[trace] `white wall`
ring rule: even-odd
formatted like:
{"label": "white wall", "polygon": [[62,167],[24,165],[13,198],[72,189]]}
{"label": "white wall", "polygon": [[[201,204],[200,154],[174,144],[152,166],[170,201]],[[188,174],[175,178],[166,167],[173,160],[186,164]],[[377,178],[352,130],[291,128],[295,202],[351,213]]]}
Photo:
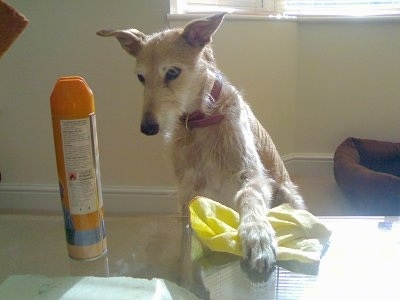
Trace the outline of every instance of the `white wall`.
{"label": "white wall", "polygon": [[156,138],[147,138],[139,133],[142,91],[133,73],[134,59],[124,54],[115,39],[107,39],[96,36],[95,32],[104,28],[127,28],[135,24],[144,31],[151,32],[166,26],[167,1],[160,0],[146,1],[78,1],[42,1],[40,6],[34,1],[13,0],[8,2],[24,13],[31,22],[12,47],[0,61],[0,167],[4,183],[19,183],[48,184],[57,182],[49,102],[49,98],[56,80],[62,75],[81,75],[85,78],[95,94],[102,175],[105,185],[131,185],[136,186],[151,185],[160,186],[173,184],[170,176],[165,174],[166,164],[160,153],[161,141]]}
{"label": "white wall", "polygon": [[[121,186],[135,190],[139,187],[172,187],[174,182],[171,167],[163,156],[161,137],[144,137],[139,131],[142,91],[133,74],[134,59],[125,54],[114,39],[99,38],[94,33],[101,28],[126,28],[134,26],[147,33],[167,27],[168,1],[159,0],[123,1],[90,0],[44,1],[39,6],[35,1],[7,0],[26,15],[31,23],[0,61],[0,168],[3,178],[0,188],[0,205],[10,199],[9,193],[18,193],[19,186],[56,187],[56,171],[49,104],[49,97],[57,77],[65,75],[83,75],[95,94],[103,185],[115,192]],[[228,18],[214,38],[217,62],[228,77],[245,95],[255,112],[272,136],[282,155],[308,156],[331,155],[340,141],[349,135],[397,141],[400,122],[398,117],[400,88],[399,84],[400,22],[319,22],[241,21]],[[171,24],[183,24],[180,20]]]}
{"label": "white wall", "polygon": [[340,142],[348,136],[352,136],[382,140],[399,141],[400,114],[400,38],[400,20],[387,22],[354,20],[356,21],[326,22],[305,22],[299,23],[299,64],[298,89],[296,103],[295,152],[332,153]]}

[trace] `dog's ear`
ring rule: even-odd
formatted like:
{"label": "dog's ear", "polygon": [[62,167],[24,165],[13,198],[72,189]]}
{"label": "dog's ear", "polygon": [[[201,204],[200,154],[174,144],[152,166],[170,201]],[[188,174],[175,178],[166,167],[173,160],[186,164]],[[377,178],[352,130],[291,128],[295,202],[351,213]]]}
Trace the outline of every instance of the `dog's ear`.
{"label": "dog's ear", "polygon": [[96,34],[104,37],[115,36],[120,43],[123,49],[127,51],[130,55],[136,56],[141,49],[146,38],[145,34],[135,29],[128,29],[126,30],[102,30],[97,32]]}
{"label": "dog's ear", "polygon": [[226,12],[221,13],[204,18],[195,20],[186,25],[183,31],[182,35],[189,45],[193,47],[203,47],[207,44],[211,42],[211,38],[212,36],[218,28],[222,21]]}

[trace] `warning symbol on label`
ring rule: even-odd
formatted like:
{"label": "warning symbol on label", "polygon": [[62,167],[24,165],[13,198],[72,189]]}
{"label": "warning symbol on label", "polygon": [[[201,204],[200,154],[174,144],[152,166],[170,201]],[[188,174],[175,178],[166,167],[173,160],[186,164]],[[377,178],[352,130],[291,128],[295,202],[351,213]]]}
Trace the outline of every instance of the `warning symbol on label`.
{"label": "warning symbol on label", "polygon": [[68,177],[69,181],[75,181],[78,179],[78,175],[77,172],[68,172]]}

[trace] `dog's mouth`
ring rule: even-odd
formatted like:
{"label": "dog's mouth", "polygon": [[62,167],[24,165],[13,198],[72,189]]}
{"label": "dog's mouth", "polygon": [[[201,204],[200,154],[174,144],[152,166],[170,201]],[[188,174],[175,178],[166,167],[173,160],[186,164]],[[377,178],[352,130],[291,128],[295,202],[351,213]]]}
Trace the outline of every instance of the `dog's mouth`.
{"label": "dog's mouth", "polygon": [[158,134],[159,130],[159,124],[155,123],[142,123],[140,128],[142,133],[148,136],[150,136]]}

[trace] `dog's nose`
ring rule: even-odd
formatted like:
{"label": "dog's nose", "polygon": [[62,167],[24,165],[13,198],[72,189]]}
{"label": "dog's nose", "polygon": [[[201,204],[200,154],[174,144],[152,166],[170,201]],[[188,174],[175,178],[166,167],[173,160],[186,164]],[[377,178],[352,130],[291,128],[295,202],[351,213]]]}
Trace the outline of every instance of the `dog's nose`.
{"label": "dog's nose", "polygon": [[141,126],[141,132],[146,135],[156,135],[158,133],[159,129],[159,125],[156,123],[142,123]]}

